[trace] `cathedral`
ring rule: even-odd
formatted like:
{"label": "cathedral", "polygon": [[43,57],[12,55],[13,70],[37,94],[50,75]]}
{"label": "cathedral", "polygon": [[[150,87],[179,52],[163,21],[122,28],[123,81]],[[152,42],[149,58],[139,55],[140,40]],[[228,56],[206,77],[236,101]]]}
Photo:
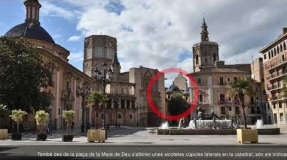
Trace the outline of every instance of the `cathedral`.
{"label": "cathedral", "polygon": [[[65,123],[62,117],[62,110],[74,110],[76,114],[75,121],[75,128],[80,128],[81,124],[88,121],[92,127],[101,127],[103,120],[107,126],[117,124],[123,126],[158,126],[161,120],[149,109],[146,96],[146,89],[151,77],[160,71],[156,69],[147,68],[142,66],[130,68],[128,72],[121,72],[121,66],[117,56],[117,42],[116,38],[105,35],[93,35],[86,38],[84,44],[84,53],[83,72],[71,65],[68,58],[70,54],[69,50],[56,43],[48,32],[41,26],[40,20],[40,11],[41,5],[38,0],[25,0],[24,4],[26,7],[26,17],[25,22],[15,26],[8,31],[4,36],[11,37],[24,37],[41,50],[43,55],[48,59],[49,67],[53,75],[49,82],[49,86],[43,90],[51,93],[53,97],[52,103],[50,107],[50,122],[54,129],[61,129],[65,128]],[[81,92],[84,88],[89,88],[89,91],[96,91],[105,92],[109,99],[107,103],[104,107],[98,107],[86,108],[83,94]],[[154,87],[153,93],[154,97],[154,101],[161,110],[165,113],[165,98],[164,77],[161,77],[157,82]],[[101,82],[95,78],[95,69],[102,66],[103,64],[107,65],[113,72],[112,80],[104,88]],[[24,117],[23,130],[35,130],[36,126],[33,113]]]}
{"label": "cathedral", "polygon": [[[193,45],[192,49],[193,55],[193,73],[190,74],[196,81],[199,88],[197,109],[201,108],[207,115],[213,112],[221,118],[242,117],[242,108],[241,108],[238,100],[233,98],[229,93],[231,84],[240,78],[252,78],[255,93],[251,96],[246,96],[245,101],[247,107],[246,112],[248,124],[255,124],[257,118],[262,118],[265,123],[270,123],[270,111],[268,107],[266,94],[264,89],[263,64],[262,58],[257,59],[250,64],[225,64],[225,62],[219,59],[219,45],[215,42],[209,40],[209,34],[207,25],[205,19],[203,19],[201,35],[201,41],[198,43]],[[179,74],[174,81],[174,85],[178,86],[182,91],[182,92],[188,88],[189,92],[189,96],[188,101],[192,101],[194,88],[186,83],[187,79],[183,75]]]}

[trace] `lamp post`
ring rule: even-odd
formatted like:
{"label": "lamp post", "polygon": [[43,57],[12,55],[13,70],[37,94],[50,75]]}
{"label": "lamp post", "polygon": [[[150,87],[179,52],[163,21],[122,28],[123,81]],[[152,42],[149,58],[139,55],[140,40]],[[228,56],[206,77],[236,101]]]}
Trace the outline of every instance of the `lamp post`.
{"label": "lamp post", "polygon": [[137,102],[137,127],[138,125],[138,117],[139,117],[138,113],[139,107]]}
{"label": "lamp post", "polygon": [[87,83],[83,83],[83,88],[82,88],[78,86],[77,89],[77,94],[82,97],[82,119],[81,132],[84,133],[85,131],[85,127],[87,126],[85,126],[87,122],[86,111],[85,97],[89,94],[90,94],[90,89],[87,85],[85,88],[85,84]]}
{"label": "lamp post", "polygon": [[[95,77],[98,82],[102,84],[104,92],[104,95],[106,95],[106,86],[110,83],[112,79],[111,79],[112,77],[111,76],[113,73],[112,69],[105,63],[103,63],[103,64],[95,69]],[[103,109],[103,114],[102,129],[105,129],[105,112],[106,104],[105,102]]]}

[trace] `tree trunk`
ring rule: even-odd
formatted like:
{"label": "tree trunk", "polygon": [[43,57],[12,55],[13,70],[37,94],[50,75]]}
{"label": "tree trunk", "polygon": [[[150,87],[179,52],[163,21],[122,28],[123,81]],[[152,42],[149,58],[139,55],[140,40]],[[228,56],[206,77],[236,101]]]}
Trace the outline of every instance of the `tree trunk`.
{"label": "tree trunk", "polygon": [[71,128],[72,124],[68,123],[67,126],[67,133],[69,136]]}
{"label": "tree trunk", "polygon": [[19,122],[17,122],[17,132],[19,132]]}
{"label": "tree trunk", "polygon": [[243,113],[244,127],[246,130],[247,128],[246,117],[245,110],[244,97],[244,93],[241,97],[240,95],[240,101]]}

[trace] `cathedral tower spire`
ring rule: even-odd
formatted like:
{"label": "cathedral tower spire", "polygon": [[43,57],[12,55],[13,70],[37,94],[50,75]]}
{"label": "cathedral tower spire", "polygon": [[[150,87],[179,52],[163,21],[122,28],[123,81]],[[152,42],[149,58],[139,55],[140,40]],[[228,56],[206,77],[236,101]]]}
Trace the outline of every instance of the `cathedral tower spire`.
{"label": "cathedral tower spire", "polygon": [[209,35],[207,28],[209,27],[206,25],[205,18],[203,18],[202,28],[201,26],[202,29],[201,34],[201,40],[202,42],[207,41],[209,41],[209,38],[208,33]]}
{"label": "cathedral tower spire", "polygon": [[119,61],[118,62],[117,51],[114,55],[114,56],[112,60],[112,66],[114,74],[118,75],[119,73],[120,75],[120,71],[121,67]]}
{"label": "cathedral tower spire", "polygon": [[26,18],[25,22],[28,23],[34,23],[40,25],[39,18],[39,13],[41,6],[41,4],[37,1],[39,0],[26,0],[24,3],[24,4],[26,7]]}

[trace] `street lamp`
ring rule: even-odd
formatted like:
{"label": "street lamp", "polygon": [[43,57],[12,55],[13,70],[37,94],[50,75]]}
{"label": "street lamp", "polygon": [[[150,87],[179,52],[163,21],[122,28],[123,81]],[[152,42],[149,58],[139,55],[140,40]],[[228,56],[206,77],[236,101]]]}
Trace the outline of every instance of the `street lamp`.
{"label": "street lamp", "polygon": [[[112,69],[105,63],[103,63],[103,64],[95,69],[95,77],[97,81],[103,85],[104,93],[105,96],[106,94],[106,86],[112,81],[112,77],[111,76],[113,73]],[[103,114],[102,129],[105,129],[105,110],[106,104],[105,102],[103,109]]]}
{"label": "street lamp", "polygon": [[138,102],[137,104],[137,127],[138,125],[138,117],[139,117],[138,113],[139,107]]}
{"label": "street lamp", "polygon": [[86,83],[84,81],[83,86],[83,88],[82,88],[78,86],[77,89],[77,95],[78,95],[82,97],[82,119],[81,132],[84,133],[85,131],[85,126],[87,122],[86,111],[85,101],[85,97],[89,94],[90,94],[90,89],[87,85],[85,88]]}

